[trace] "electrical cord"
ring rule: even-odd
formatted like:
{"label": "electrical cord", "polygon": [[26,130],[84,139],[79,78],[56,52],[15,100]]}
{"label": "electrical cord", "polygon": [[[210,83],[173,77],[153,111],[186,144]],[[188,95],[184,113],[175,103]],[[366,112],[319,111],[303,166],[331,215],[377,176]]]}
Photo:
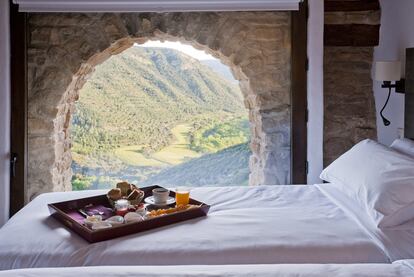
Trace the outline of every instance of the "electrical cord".
{"label": "electrical cord", "polygon": [[389,92],[387,98],[387,99],[383,107],[380,112],[380,115],[382,119],[385,126],[389,126],[391,123],[383,114],[383,112],[389,101],[391,93],[391,87],[389,88]]}

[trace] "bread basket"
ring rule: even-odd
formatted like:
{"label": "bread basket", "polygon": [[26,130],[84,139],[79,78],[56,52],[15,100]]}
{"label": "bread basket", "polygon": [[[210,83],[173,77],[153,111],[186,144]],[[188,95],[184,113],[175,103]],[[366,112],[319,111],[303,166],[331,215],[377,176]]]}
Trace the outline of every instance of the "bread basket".
{"label": "bread basket", "polygon": [[137,205],[141,203],[144,197],[144,192],[134,185],[126,182],[120,182],[122,183],[118,183],[115,189],[111,189],[107,194],[107,197],[110,204],[114,209],[115,207],[115,202],[120,199],[127,199],[130,203],[132,205]]}

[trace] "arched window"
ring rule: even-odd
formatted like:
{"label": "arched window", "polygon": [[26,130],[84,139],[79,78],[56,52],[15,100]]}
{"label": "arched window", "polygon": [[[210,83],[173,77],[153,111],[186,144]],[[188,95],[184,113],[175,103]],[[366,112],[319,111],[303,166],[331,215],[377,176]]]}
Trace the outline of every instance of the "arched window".
{"label": "arched window", "polygon": [[141,45],[135,45],[119,54],[115,55],[96,67],[95,71],[79,92],[79,96],[70,126],[72,145],[72,186],[74,190],[107,188],[122,180],[141,185],[159,184],[166,186],[216,186],[247,185],[249,180],[250,134],[248,114],[238,82],[234,78],[230,69],[212,56],[189,45],[173,42],[150,41]]}

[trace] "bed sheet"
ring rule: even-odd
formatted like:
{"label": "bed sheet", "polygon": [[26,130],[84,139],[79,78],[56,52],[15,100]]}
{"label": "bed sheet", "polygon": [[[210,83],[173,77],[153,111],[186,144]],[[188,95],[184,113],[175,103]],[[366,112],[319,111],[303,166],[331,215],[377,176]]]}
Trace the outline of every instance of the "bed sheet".
{"label": "bed sheet", "polygon": [[376,240],[359,224],[320,190],[319,186],[268,186],[248,187],[196,188],[191,191],[193,197],[211,205],[210,214],[205,218],[196,219],[142,233],[136,234],[98,243],[90,244],[49,216],[47,204],[77,198],[106,193],[102,191],[90,191],[57,193],[49,193],[39,196],[14,216],[0,230],[0,269],[30,268],[37,267],[65,267],[111,265],[187,265],[246,264],[315,263],[389,263],[390,258],[386,248]]}
{"label": "bed sheet", "polygon": [[328,184],[318,185],[318,186],[325,195],[334,203],[344,211],[347,215],[355,220],[370,236],[380,248],[384,250],[392,261],[407,259],[414,259],[414,220],[407,222],[402,225],[397,227],[381,229],[377,227],[377,223],[373,219],[364,209],[357,205],[356,201],[344,194],[333,186]]}
{"label": "bed sheet", "polygon": [[329,264],[323,265],[319,264],[261,265],[250,265],[190,266],[126,266],[96,267],[56,268],[32,269],[25,269],[6,271],[0,272],[0,277],[35,277],[39,276],[46,277],[71,277],[75,276],[92,277],[114,277],[112,276],[125,277],[135,276],[144,277],[177,277],[181,276],[194,277],[220,277],[224,276],[231,277],[252,277],[256,276],[261,277],[333,277],[403,277],[414,276],[413,261],[399,261],[392,264]]}

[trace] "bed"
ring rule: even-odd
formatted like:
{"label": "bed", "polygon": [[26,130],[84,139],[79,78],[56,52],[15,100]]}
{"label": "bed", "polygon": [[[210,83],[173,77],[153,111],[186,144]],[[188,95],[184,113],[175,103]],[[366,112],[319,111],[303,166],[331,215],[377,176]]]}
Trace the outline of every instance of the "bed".
{"label": "bed", "polygon": [[171,277],[180,276],[197,277],[201,276],[212,277],[226,276],[249,277],[255,276],[266,277],[316,277],[325,276],[348,277],[405,277],[414,275],[414,260],[403,260],[388,264],[361,264],[345,265],[333,264],[321,265],[311,264],[305,265],[301,264],[285,265],[233,265],[211,266],[123,266],[97,267],[55,268],[13,270],[0,272],[0,277],[4,276],[11,277],[29,277],[36,276],[53,277],[57,276],[64,277],[80,276],[91,277],[102,277],[111,276],[127,277],[131,276],[150,277],[159,277],[166,276]]}
{"label": "bed", "polygon": [[[305,271],[338,270],[343,267],[324,265],[299,265],[291,267],[277,264],[327,264],[378,263],[385,264],[404,259],[414,259],[414,141],[405,139],[390,147],[368,140],[359,143],[325,169],[320,178],[330,183],[304,186],[276,186],[209,188],[194,188],[191,197],[211,205],[210,213],[206,218],[196,219],[146,232],[98,243],[90,244],[49,216],[46,204],[106,193],[105,191],[57,192],[40,195],[10,219],[0,230],[0,270],[28,268],[115,266],[242,265],[244,269],[255,268],[254,264],[274,264],[260,268],[282,270],[281,276],[289,276],[291,268]],[[349,276],[347,269],[367,272],[378,267],[378,276],[387,271],[397,269],[396,273],[382,276],[408,276],[397,274],[404,264],[398,262],[392,265],[352,265],[344,266],[343,276]],[[407,81],[409,90],[407,97],[408,107],[414,104],[414,51],[409,51],[407,57],[413,63],[408,65]],[[407,138],[414,138],[414,120],[406,120]],[[139,267],[130,270],[144,270],[142,274],[146,277],[147,267]],[[231,271],[242,266],[226,267]],[[84,268],[61,271],[76,272]],[[89,269],[93,277],[94,269]],[[210,267],[217,270],[223,267]]]}
{"label": "bed", "polygon": [[273,186],[210,188],[195,188],[192,192],[193,197],[211,205],[210,214],[205,218],[197,219],[143,233],[98,243],[90,244],[49,216],[48,203],[105,193],[103,191],[59,192],[44,194],[38,197],[19,212],[0,230],[0,270],[43,267],[70,267],[112,265],[197,265],[245,264],[318,263],[387,263],[400,259],[414,258],[414,238],[410,230],[383,232],[379,230],[347,199],[329,184],[304,186]]}

